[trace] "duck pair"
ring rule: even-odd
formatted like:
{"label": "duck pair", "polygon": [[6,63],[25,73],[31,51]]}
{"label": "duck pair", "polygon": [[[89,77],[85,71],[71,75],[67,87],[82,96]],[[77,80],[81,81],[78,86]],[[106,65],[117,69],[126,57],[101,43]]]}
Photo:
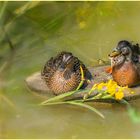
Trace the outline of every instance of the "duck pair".
{"label": "duck pair", "polygon": [[[81,80],[82,74],[81,69],[82,67],[84,78],[84,80],[81,89],[83,89],[88,85],[88,81],[94,81],[94,80],[91,73],[81,61],[71,53],[67,52],[62,52],[55,57],[50,58],[45,65],[41,73],[42,77],[46,82],[47,85],[53,93],[57,95],[63,93],[70,91],[72,91],[76,89],[80,83],[82,79]],[[111,61],[111,73],[114,81],[115,81],[121,86],[127,86],[131,87],[140,84],[140,49],[138,44],[133,45],[133,44],[125,40],[119,42],[117,46],[109,55],[109,57]]]}

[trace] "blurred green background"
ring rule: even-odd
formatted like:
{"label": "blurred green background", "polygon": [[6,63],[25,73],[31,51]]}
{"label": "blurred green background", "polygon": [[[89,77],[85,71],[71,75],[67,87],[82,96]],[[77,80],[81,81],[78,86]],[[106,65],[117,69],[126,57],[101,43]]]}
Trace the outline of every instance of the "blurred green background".
{"label": "blurred green background", "polygon": [[[45,107],[39,107],[36,105],[42,101],[39,99],[28,90],[24,82],[25,78],[34,72],[41,70],[44,64],[51,56],[55,56],[59,51],[70,51],[88,66],[98,65],[98,59],[108,61],[108,54],[116,45],[119,41],[125,39],[131,41],[140,42],[140,33],[139,29],[140,21],[140,2],[99,2],[95,1],[91,2],[22,2],[0,2],[0,84],[0,99],[1,103],[0,108],[0,138],[140,138],[139,128],[140,130],[140,124],[133,123],[130,119],[127,112],[124,108],[117,105],[106,107],[98,109],[107,117],[104,120],[100,118],[94,113],[82,108],[65,105]],[[139,100],[133,102],[133,104],[139,112],[140,105]]]}

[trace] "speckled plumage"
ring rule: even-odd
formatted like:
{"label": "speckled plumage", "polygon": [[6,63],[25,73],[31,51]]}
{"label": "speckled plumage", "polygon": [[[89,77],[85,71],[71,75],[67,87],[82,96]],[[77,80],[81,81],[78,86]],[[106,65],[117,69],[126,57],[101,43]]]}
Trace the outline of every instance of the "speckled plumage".
{"label": "speckled plumage", "polygon": [[61,52],[61,53],[57,55],[57,56],[53,58],[53,57],[48,60],[43,69],[41,73],[42,77],[46,82],[47,86],[52,90],[55,95],[59,94],[74,90],[77,88],[81,80],[81,76],[80,65],[81,65],[84,71],[85,80],[83,85],[82,88],[86,87],[87,86],[87,82],[88,78],[90,80],[92,79],[92,75],[90,73],[83,63],[76,57],[71,54],[73,53],[65,52]]}

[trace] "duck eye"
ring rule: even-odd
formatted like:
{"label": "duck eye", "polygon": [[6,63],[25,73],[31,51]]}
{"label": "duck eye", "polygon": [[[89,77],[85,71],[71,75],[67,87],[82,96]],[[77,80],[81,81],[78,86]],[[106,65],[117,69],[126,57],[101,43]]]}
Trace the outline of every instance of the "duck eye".
{"label": "duck eye", "polygon": [[129,49],[127,48],[122,48],[121,52],[122,50],[122,54],[126,55],[129,54]]}

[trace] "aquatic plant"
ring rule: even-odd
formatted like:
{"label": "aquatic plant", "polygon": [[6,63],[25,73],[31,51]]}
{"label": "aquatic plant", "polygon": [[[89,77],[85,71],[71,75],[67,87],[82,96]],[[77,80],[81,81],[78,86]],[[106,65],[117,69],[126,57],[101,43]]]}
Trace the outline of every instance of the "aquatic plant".
{"label": "aquatic plant", "polygon": [[[40,105],[49,105],[66,104],[71,104],[84,107],[89,109],[96,113],[97,114],[101,117],[104,118],[104,115],[101,113],[95,108],[86,104],[87,101],[93,101],[99,99],[112,99],[120,101],[121,101],[122,99],[123,103],[129,103],[123,99],[124,95],[124,91],[125,93],[126,91],[133,94],[134,92],[127,87],[128,86],[122,87],[120,87],[115,81],[111,80],[107,81],[108,82],[103,82],[96,84],[95,83],[91,89],[88,89],[80,90],[80,88],[83,83],[84,79],[84,75],[82,67],[80,67],[81,73],[81,81],[79,85],[75,91],[68,92],[51,98],[42,102]],[[86,93],[82,99],[65,100],[67,99],[65,98],[74,94],[81,94],[82,92]],[[90,97],[91,93],[92,93],[94,92],[96,93],[95,96]]]}
{"label": "aquatic plant", "polygon": [[108,95],[108,97],[111,96],[109,97],[113,97],[117,100],[119,100],[123,99],[124,95],[124,92],[126,92],[126,90],[130,92],[131,93],[135,93],[131,90],[129,90],[131,89],[127,87],[129,86],[120,87],[122,86],[117,85],[117,83],[111,79],[106,82],[102,82],[98,84],[94,84],[92,88],[88,94],[90,95],[91,92],[95,90],[97,90],[97,91]]}

